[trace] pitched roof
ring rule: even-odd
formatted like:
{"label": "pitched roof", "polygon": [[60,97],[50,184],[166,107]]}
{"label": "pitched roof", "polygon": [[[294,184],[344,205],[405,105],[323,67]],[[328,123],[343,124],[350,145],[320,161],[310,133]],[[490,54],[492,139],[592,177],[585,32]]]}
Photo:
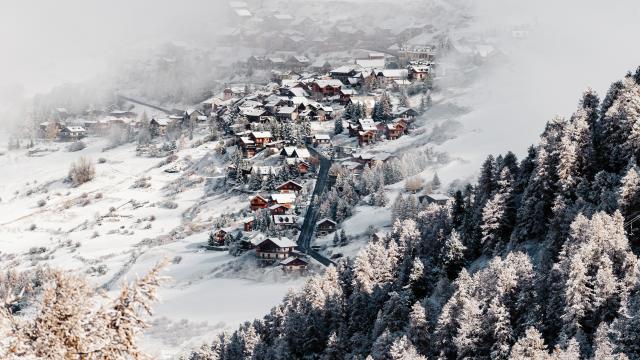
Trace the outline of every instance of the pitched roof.
{"label": "pitched roof", "polygon": [[322,80],[318,80],[314,81],[320,88],[329,87],[327,86],[334,87],[339,87],[343,86],[343,84],[340,80],[336,79],[326,79]]}
{"label": "pitched roof", "polygon": [[277,237],[272,237],[264,239],[263,240],[257,243],[256,244],[257,247],[266,241],[270,241],[274,243],[277,246],[281,248],[290,247],[296,247],[297,245],[296,243],[289,239],[285,237],[275,238]]}
{"label": "pitched roof", "polygon": [[290,114],[294,113],[296,109],[292,107],[282,107],[278,110],[278,114]]}
{"label": "pitched roof", "polygon": [[291,256],[279,263],[282,265],[286,266],[296,261],[300,261],[305,263],[306,265],[309,262],[299,257],[293,256]]}
{"label": "pitched roof", "polygon": [[450,197],[444,194],[440,194],[436,193],[434,194],[427,194],[426,197],[435,201],[445,201],[450,199]]}
{"label": "pitched roof", "polygon": [[270,131],[253,131],[252,134],[255,138],[262,138],[260,139],[267,138],[272,138],[272,135]]}
{"label": "pitched roof", "polygon": [[324,218],[320,220],[316,223],[319,224],[321,224],[325,222],[329,222],[333,224],[334,225],[338,224],[333,220],[329,218]]}
{"label": "pitched roof", "polygon": [[296,195],[293,193],[285,193],[277,194],[273,193],[275,194],[271,194],[271,199],[274,201],[279,204],[290,204],[296,201]]}
{"label": "pitched roof", "polygon": [[302,185],[292,180],[288,180],[277,187],[276,189],[279,189],[287,184],[293,184],[300,188],[302,188]]}

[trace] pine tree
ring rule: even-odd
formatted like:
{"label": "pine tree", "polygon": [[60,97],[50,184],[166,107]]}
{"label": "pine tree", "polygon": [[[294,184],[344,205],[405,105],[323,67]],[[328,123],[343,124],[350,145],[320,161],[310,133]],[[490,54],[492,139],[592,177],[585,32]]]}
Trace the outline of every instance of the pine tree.
{"label": "pine tree", "polygon": [[513,180],[509,169],[505,167],[501,173],[495,195],[487,202],[483,210],[482,223],[481,227],[482,231],[482,241],[485,245],[485,249],[490,248],[497,250],[509,240],[512,231],[515,224],[516,214],[513,191]]}
{"label": "pine tree", "polygon": [[431,181],[432,189],[435,190],[439,190],[441,186],[441,182],[438,176],[437,172],[435,172]]}
{"label": "pine tree", "polygon": [[640,210],[640,175],[637,167],[635,163],[635,157],[632,157],[628,164],[626,173],[622,179],[618,194],[618,205],[625,215],[631,215]]}
{"label": "pine tree", "polygon": [[543,360],[549,358],[548,350],[539,331],[532,327],[526,330],[524,337],[518,340],[511,350],[510,359],[515,360],[521,360],[538,359]]}
{"label": "pine tree", "polygon": [[419,302],[415,302],[411,309],[409,316],[409,319],[407,332],[409,339],[414,345],[419,353],[424,354],[427,352],[429,346],[430,334],[429,326],[426,315],[426,310]]}
{"label": "pine tree", "polygon": [[338,117],[336,117],[334,124],[334,134],[339,135],[337,134],[341,134],[344,130],[342,119]]}
{"label": "pine tree", "polygon": [[442,260],[443,268],[448,275],[450,279],[455,278],[456,275],[464,265],[465,261],[465,255],[466,247],[462,243],[459,236],[456,231],[452,231],[450,235],[447,238],[443,248]]}
{"label": "pine tree", "polygon": [[563,321],[563,333],[564,339],[569,339],[579,334],[582,326],[581,321],[592,308],[593,295],[589,285],[589,280],[586,267],[582,261],[581,257],[577,256],[572,259],[568,282],[567,281],[565,292],[565,301],[566,303],[564,313],[561,317]]}
{"label": "pine tree", "polygon": [[513,343],[513,330],[511,326],[509,312],[497,297],[495,297],[490,304],[487,315],[489,320],[490,332],[493,342],[493,344],[490,350],[491,355],[491,359],[508,359],[511,346]]}
{"label": "pine tree", "polygon": [[341,229],[340,234],[340,246],[344,246],[348,245],[349,241],[345,231],[344,229]]}

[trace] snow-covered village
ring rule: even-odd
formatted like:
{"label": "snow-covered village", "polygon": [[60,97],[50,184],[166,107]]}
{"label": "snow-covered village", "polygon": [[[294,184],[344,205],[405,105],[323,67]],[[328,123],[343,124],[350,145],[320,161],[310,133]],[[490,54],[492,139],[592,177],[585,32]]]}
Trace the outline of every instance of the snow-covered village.
{"label": "snow-covered village", "polygon": [[[0,62],[0,336],[1,359],[174,359],[195,360],[274,359],[640,359],[637,337],[640,314],[640,272],[638,265],[640,214],[640,136],[640,73],[638,49],[626,49],[610,60],[617,29],[593,29],[585,19],[611,15],[634,30],[639,6],[630,1],[618,10],[599,4],[535,4],[529,1],[411,0],[399,3],[391,0],[274,0],[157,2],[115,0],[109,4],[44,4],[35,14],[27,3],[0,4],[0,21],[13,29],[1,37],[10,56]],[[567,26],[558,27],[558,14],[582,7]],[[603,50],[594,56],[587,39],[601,40]],[[49,31],[57,41],[54,47],[39,35]],[[11,19],[29,19],[33,25],[17,24]]]}

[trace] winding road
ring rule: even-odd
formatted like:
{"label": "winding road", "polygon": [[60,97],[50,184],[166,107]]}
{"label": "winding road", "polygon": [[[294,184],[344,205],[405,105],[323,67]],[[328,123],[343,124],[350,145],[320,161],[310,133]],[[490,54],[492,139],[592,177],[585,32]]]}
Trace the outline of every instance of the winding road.
{"label": "winding road", "polygon": [[327,258],[311,248],[311,241],[312,241],[319,210],[319,203],[318,199],[323,193],[326,187],[330,169],[332,164],[332,160],[317,152],[313,147],[308,147],[309,151],[320,159],[320,165],[311,201],[307,210],[301,231],[298,240],[298,248],[325,266],[336,265],[333,261]]}

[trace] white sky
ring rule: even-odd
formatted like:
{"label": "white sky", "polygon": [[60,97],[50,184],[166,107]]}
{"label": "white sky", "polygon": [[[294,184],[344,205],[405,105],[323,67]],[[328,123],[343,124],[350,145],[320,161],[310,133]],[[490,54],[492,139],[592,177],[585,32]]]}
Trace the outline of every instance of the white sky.
{"label": "white sky", "polygon": [[[640,64],[640,48],[636,43],[640,30],[640,0],[599,1],[593,0],[468,0],[476,9],[478,27],[488,30],[503,29],[523,22],[536,23],[536,29],[530,38],[509,48],[510,65],[487,72],[482,88],[477,91],[475,101],[482,103],[487,130],[495,131],[497,141],[510,148],[516,143],[528,144],[534,141],[544,122],[556,114],[568,115],[575,108],[579,95],[586,86],[592,85],[602,96],[609,84]],[[225,0],[58,0],[0,0],[0,44],[3,54],[0,58],[0,104],[19,96],[47,90],[53,85],[85,79],[100,73],[112,59],[116,59],[142,44],[206,37],[219,14],[218,8],[227,4]],[[514,130],[523,136],[512,137]]]}
{"label": "white sky", "polygon": [[607,1],[583,0],[564,0],[560,1],[544,0],[482,0],[473,2],[476,8],[477,21],[475,31],[496,34],[509,34],[506,30],[517,24],[528,23],[534,26],[529,38],[523,40],[503,39],[499,42],[501,49],[507,53],[507,61],[488,67],[469,93],[461,102],[475,109],[472,113],[462,118],[463,123],[467,129],[478,129],[474,135],[462,138],[447,145],[448,150],[471,161],[467,170],[475,171],[479,162],[489,154],[503,153],[510,149],[522,156],[530,144],[536,143],[545,123],[555,115],[568,116],[577,109],[579,99],[583,91],[589,86],[593,87],[602,99],[611,83],[623,77],[627,71],[634,71],[640,63],[640,47],[636,45],[640,29],[640,1],[628,0]]}

